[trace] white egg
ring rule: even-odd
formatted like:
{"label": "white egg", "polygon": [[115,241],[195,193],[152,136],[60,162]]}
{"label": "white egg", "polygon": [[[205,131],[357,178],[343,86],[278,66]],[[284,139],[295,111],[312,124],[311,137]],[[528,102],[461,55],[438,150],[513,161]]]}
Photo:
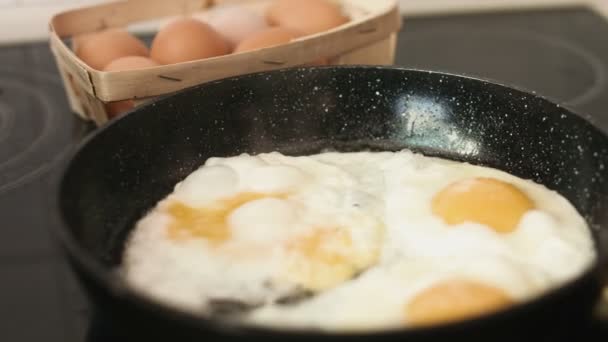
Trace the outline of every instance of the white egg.
{"label": "white egg", "polygon": [[265,29],[269,27],[263,16],[249,9],[239,6],[223,5],[225,6],[217,6],[208,11],[203,19],[221,34],[234,46],[238,45],[241,41],[248,37],[252,34]]}
{"label": "white egg", "polygon": [[[232,299],[257,306],[233,318],[250,323],[283,328],[309,328],[339,331],[374,330],[425,323],[440,324],[432,314],[436,302],[455,303],[451,309],[457,314],[467,314],[469,300],[474,309],[486,305],[488,312],[529,300],[575,277],[588,268],[595,258],[593,240],[584,220],[567,200],[543,186],[498,170],[424,156],[407,151],[393,152],[326,153],[296,157],[273,153],[211,158],[200,168],[175,187],[175,191],[138,222],[128,241],[121,271],[128,283],[154,299],[202,315],[213,315],[216,299]],[[308,292],[314,294],[290,304],[278,300]],[[496,207],[487,205],[499,197]],[[471,291],[483,291],[483,295],[471,295]]]}

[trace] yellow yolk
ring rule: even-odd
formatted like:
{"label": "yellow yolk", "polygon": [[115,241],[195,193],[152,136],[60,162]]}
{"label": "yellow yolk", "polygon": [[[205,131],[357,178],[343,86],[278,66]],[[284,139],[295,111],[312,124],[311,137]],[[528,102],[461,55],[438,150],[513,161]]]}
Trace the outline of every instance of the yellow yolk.
{"label": "yellow yolk", "polygon": [[205,239],[213,243],[219,243],[224,242],[231,237],[231,232],[227,222],[229,215],[236,209],[248,202],[269,197],[279,198],[283,195],[272,195],[266,194],[245,192],[230,198],[220,200],[210,207],[194,208],[180,202],[174,202],[169,205],[167,211],[173,220],[169,227],[168,232],[169,237],[175,240],[191,237]]}
{"label": "yellow yolk", "polygon": [[415,325],[430,325],[458,321],[490,313],[512,305],[514,301],[502,290],[497,288],[473,281],[453,279],[433,286],[423,291],[413,298],[406,306],[406,316],[409,323]]}
{"label": "yellow yolk", "polygon": [[[316,229],[313,233],[302,238],[296,242],[292,242],[290,247],[294,249],[302,255],[320,262],[327,264],[339,264],[345,262],[347,258],[334,249],[347,249],[352,245],[352,241],[350,237],[345,231],[338,229]],[[331,248],[332,244],[335,248]]]}
{"label": "yellow yolk", "polygon": [[338,228],[333,229],[316,229],[311,234],[297,237],[287,243],[287,251],[291,259],[289,274],[291,279],[306,288],[312,290],[320,290],[329,288],[351,278],[359,269],[355,261],[350,260],[348,251],[352,250],[352,240],[347,232]]}
{"label": "yellow yolk", "polygon": [[534,209],[534,204],[523,192],[513,185],[496,179],[488,178],[475,178],[455,182],[436,194],[432,201],[432,211],[450,225],[460,224],[468,221],[486,225],[501,233],[507,233],[515,230],[522,216],[529,210]]}

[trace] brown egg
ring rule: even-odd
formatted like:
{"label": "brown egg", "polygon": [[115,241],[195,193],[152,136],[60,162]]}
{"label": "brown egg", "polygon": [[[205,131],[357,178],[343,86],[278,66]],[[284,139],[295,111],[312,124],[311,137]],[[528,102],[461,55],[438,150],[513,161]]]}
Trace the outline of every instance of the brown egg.
{"label": "brown egg", "polygon": [[277,0],[267,9],[266,16],[267,20],[271,25],[287,27],[297,30],[307,35],[322,32],[341,25],[350,20],[342,13],[340,7],[329,1],[325,0]]}
{"label": "brown egg", "polygon": [[76,48],[76,52],[77,56],[91,67],[98,70],[102,70],[110,62],[121,57],[130,56],[148,56],[149,52],[144,43],[137,38],[126,31],[121,29],[111,29],[91,34],[82,35],[78,40]]}
{"label": "brown egg", "polygon": [[326,66],[330,64],[330,62],[328,58],[321,58],[317,60],[306,64],[303,66]]}
{"label": "brown egg", "polygon": [[300,32],[292,29],[280,27],[273,27],[256,33],[243,40],[236,48],[234,52],[237,53],[244,52],[288,43],[294,39],[303,36]]}
{"label": "brown egg", "polygon": [[128,70],[149,68],[158,66],[159,64],[153,60],[149,58],[140,56],[125,56],[112,61],[104,69],[104,71],[121,71]]}
{"label": "brown egg", "polygon": [[[158,66],[159,64],[147,57],[135,56],[127,56],[115,60],[109,63],[104,69],[104,71],[120,71],[146,68]],[[131,110],[134,106],[134,102],[131,100],[126,100],[122,101],[117,101],[106,104],[106,108],[108,113],[108,117],[112,119],[127,111]]]}
{"label": "brown egg", "polygon": [[202,59],[224,55],[229,53],[229,45],[220,34],[208,25],[198,20],[186,18],[177,20],[167,25],[160,30],[153,41],[151,49],[151,58],[161,64],[170,64]]}
{"label": "brown egg", "polygon": [[72,36],[72,47],[74,51],[77,51],[82,44],[88,40],[88,38],[98,34],[98,32],[87,32],[89,33],[84,33]]}

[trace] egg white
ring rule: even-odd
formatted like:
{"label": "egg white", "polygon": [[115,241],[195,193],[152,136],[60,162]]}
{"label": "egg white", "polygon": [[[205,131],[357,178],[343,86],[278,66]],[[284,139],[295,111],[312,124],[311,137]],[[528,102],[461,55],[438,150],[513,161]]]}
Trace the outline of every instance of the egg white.
{"label": "egg white", "polygon": [[[584,220],[565,198],[543,186],[494,169],[419,155],[406,150],[398,152],[323,153],[309,156],[293,157],[272,153],[209,159],[204,165],[176,186],[173,192],[136,225],[125,250],[122,273],[128,282],[143,293],[178,308],[205,315],[209,313],[209,300],[214,299],[235,299],[255,304],[256,308],[236,318],[245,322],[282,327],[306,327],[336,331],[375,329],[409,325],[404,307],[417,293],[444,280],[455,278],[466,278],[501,289],[518,303],[532,298],[579,275],[594,261],[595,253],[590,232]],[[450,226],[431,212],[431,201],[434,195],[453,182],[476,177],[490,177],[513,184],[534,202],[535,208],[525,214],[513,232],[501,234],[484,225],[471,222]],[[208,206],[241,193],[265,193],[273,196],[250,201],[233,210],[227,220],[231,233],[229,240],[218,246],[199,238],[172,240],[165,233],[172,219],[163,209],[172,202],[179,202],[195,208]],[[328,268],[309,263],[308,255],[295,253],[287,247],[322,229],[336,230],[348,237],[348,241],[328,239],[323,247],[347,258]],[[308,286],[317,293],[314,297],[291,305],[279,305],[276,300]],[[359,276],[339,281],[331,277],[353,266]]]}

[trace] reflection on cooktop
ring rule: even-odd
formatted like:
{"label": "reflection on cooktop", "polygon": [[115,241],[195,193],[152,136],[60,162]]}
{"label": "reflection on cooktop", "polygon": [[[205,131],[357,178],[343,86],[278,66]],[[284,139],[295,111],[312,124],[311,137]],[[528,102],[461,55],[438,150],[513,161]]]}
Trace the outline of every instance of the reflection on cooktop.
{"label": "reflection on cooktop", "polygon": [[417,18],[405,18],[403,34],[399,36],[397,64],[417,68],[444,71],[488,79],[534,92],[568,107],[585,116],[601,128],[608,129],[608,116],[602,115],[608,103],[608,98],[599,95],[608,90],[608,46],[604,41],[608,28],[606,19],[584,8],[563,9],[497,13]]}
{"label": "reflection on cooktop", "polygon": [[48,170],[52,164],[61,154],[73,139],[73,127],[66,125],[63,118],[66,114],[65,109],[58,102],[58,96],[63,96],[62,85],[56,75],[38,72],[34,74],[26,71],[14,71],[0,70],[0,193],[24,183]]}
{"label": "reflection on cooktop", "polygon": [[433,30],[408,39],[406,43],[408,50],[417,51],[431,44],[435,46],[437,54],[446,53],[451,57],[445,61],[444,68],[452,70],[462,69],[472,60],[476,60],[476,73],[482,75],[498,75],[493,77],[499,82],[509,84],[520,84],[530,90],[542,91],[543,96],[560,100],[565,103],[575,105],[591,100],[605,90],[607,80],[606,67],[598,57],[583,47],[561,38],[537,33],[531,31],[515,30],[454,31],[448,32]]}

